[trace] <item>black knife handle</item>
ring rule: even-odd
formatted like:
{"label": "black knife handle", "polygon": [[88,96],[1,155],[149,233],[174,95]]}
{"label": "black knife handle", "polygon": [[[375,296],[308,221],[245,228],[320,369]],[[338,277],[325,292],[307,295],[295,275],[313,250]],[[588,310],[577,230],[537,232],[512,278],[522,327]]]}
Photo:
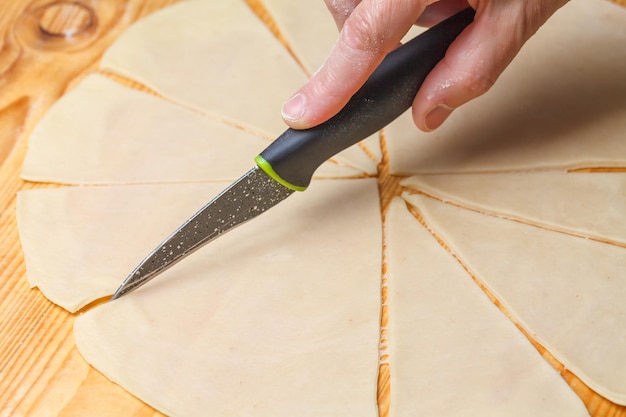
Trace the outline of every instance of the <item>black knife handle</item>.
{"label": "black knife handle", "polygon": [[475,12],[472,8],[467,8],[440,23],[388,54],[362,87],[339,113],[326,122],[310,129],[302,130],[288,129],[263,151],[256,159],[257,164],[269,175],[289,188],[301,191],[307,188],[316,169],[325,161],[341,151],[367,137],[386,126],[409,108],[419,88],[428,74],[444,56],[449,46],[465,27],[473,21]]}

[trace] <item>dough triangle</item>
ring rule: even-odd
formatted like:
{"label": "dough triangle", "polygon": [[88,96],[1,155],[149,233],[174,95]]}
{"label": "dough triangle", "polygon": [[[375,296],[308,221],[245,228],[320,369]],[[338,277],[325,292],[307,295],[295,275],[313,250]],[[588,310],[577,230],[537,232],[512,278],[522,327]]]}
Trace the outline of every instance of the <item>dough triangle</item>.
{"label": "dough triangle", "polygon": [[390,417],[398,417],[418,415],[443,417],[464,415],[473,416],[588,416],[582,403],[556,371],[547,363],[525,337],[488,298],[460,265],[426,230],[408,211],[405,202],[398,198],[392,202],[386,217],[387,260],[388,264],[389,357],[391,377],[391,404]]}
{"label": "dough triangle", "polygon": [[324,2],[308,2],[304,8],[301,3],[288,0],[263,0],[262,2],[269,14],[276,24],[278,30],[303,66],[309,76],[321,66],[333,47],[338,35],[338,30],[330,13]]}
{"label": "dough triangle", "polygon": [[429,226],[495,296],[525,329],[556,358],[590,387],[610,400],[622,404],[626,404],[626,331],[619,320],[626,312],[626,288],[624,284],[626,265],[626,249],[616,246],[576,237],[466,210],[419,195],[406,195],[405,199],[420,210]]}
{"label": "dough triangle", "polygon": [[[162,184],[101,187],[68,187],[57,189],[43,189],[24,191],[19,194],[17,207],[18,225],[30,285],[39,287],[50,300],[71,311],[75,311],[97,298],[112,294],[126,276],[152,249],[200,208],[226,187],[228,183],[190,183],[186,184]],[[376,239],[379,220],[377,191],[375,180],[354,180],[350,181],[315,182],[306,193],[299,193],[243,227],[242,232],[250,242],[258,242],[262,237],[254,235],[253,230],[263,230],[263,223],[272,230],[272,221],[287,224],[295,223],[294,230],[305,227],[298,223],[306,220],[293,214],[309,206],[316,207],[334,201],[338,206],[333,212],[347,206],[356,207],[354,216],[364,222],[355,227],[369,236],[362,244],[350,240],[355,247],[355,257],[362,256],[356,248],[378,247],[381,239]],[[317,215],[320,223],[328,224],[321,209]],[[346,203],[347,196],[356,198],[357,203]],[[370,200],[369,207],[361,207],[365,198]],[[283,244],[289,245],[290,240],[285,236]],[[52,238],[42,240],[42,233]],[[365,263],[377,261],[375,256]],[[306,225],[307,230],[317,225]],[[357,190],[364,195],[357,197]]]}
{"label": "dough triangle", "polygon": [[[213,415],[296,416],[377,416],[376,395],[380,300],[380,226],[377,206],[375,181],[363,181],[316,183],[311,188],[309,198],[293,199],[213,242],[132,294],[95,308],[77,318],[74,331],[78,349],[88,362],[131,392],[166,414],[185,417]],[[334,199],[333,216],[329,219],[323,206]],[[336,256],[351,247],[349,256]]]}
{"label": "dough triangle", "polygon": [[[56,103],[37,126],[30,138],[29,149],[21,174],[27,180],[76,184],[116,184],[166,182],[235,180],[254,166],[254,157],[269,145],[269,140],[159,98],[122,85],[98,74],[89,76]],[[317,177],[351,177],[363,175],[363,171],[351,169],[327,161],[316,172]]]}
{"label": "dough triangle", "polygon": [[286,129],[280,115],[280,110],[284,101],[306,81],[306,75],[286,50],[243,1],[190,1],[179,3],[151,15],[133,25],[106,51],[101,62],[101,68],[139,82],[171,99],[261,132],[269,138],[274,138]]}
{"label": "dough triangle", "polygon": [[547,172],[527,173],[456,175],[429,175],[413,176],[402,181],[403,186],[426,193],[442,200],[483,212],[527,222],[549,228],[599,240],[614,242],[626,247],[626,224],[623,220],[626,213],[626,173],[575,173]]}
{"label": "dough triangle", "polygon": [[[40,189],[23,191],[18,194],[17,217],[20,239],[24,253],[28,279],[31,286],[37,287],[52,301],[73,312],[94,300],[112,294],[134,267],[160,242],[228,184],[225,183],[194,183],[190,184],[162,184],[92,187],[67,187],[55,189]],[[50,237],[43,240],[42,234]]]}

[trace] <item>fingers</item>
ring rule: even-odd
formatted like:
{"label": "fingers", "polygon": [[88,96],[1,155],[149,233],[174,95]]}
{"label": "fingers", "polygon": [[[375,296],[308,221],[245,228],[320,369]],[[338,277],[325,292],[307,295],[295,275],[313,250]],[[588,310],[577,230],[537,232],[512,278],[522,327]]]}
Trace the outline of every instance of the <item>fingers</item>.
{"label": "fingers", "polygon": [[469,7],[468,0],[441,0],[427,6],[424,11],[419,17],[415,24],[426,27],[431,27],[438,23],[468,7]]}
{"label": "fingers", "polygon": [[[355,5],[351,13],[343,21],[338,39],[330,55],[322,66],[301,89],[285,103],[282,114],[286,123],[293,128],[300,129],[311,127],[325,121],[337,113],[360,87],[379,64],[387,53],[397,46],[400,41],[424,9],[426,0],[373,0],[351,1],[343,2],[350,8]],[[340,18],[335,18],[339,25],[343,18],[339,10],[339,2],[327,1]]]}
{"label": "fingers", "polygon": [[453,42],[444,58],[429,74],[415,98],[412,111],[415,124],[422,130],[429,131],[438,128],[456,108],[488,91],[525,42],[566,0],[439,0],[331,0],[325,1],[341,31],[337,42],[330,55],[322,66],[311,78],[283,107],[283,118],[288,125],[297,129],[309,128],[327,120],[337,113],[366,80],[388,52],[395,48],[414,22],[431,25],[469,4],[477,11],[474,22]]}
{"label": "fingers", "polygon": [[324,0],[326,5],[332,16],[336,24],[339,31],[341,30],[344,24],[347,19],[352,13],[361,0]]}
{"label": "fingers", "polygon": [[412,111],[415,124],[424,131],[430,131],[439,127],[456,108],[488,91],[502,72],[517,54],[524,43],[565,1],[478,1],[470,1],[477,10],[474,22],[451,44],[444,59],[433,69],[424,82],[414,101]]}

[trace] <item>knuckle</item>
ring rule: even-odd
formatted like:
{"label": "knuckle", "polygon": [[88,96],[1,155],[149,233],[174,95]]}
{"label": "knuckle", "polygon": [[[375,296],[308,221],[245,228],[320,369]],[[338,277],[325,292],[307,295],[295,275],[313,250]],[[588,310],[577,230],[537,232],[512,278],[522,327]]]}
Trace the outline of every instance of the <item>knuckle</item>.
{"label": "knuckle", "polygon": [[474,98],[484,94],[494,85],[495,81],[493,78],[479,72],[467,72],[464,77],[463,83],[469,95]]}
{"label": "knuckle", "polygon": [[373,17],[368,13],[353,13],[345,22],[341,34],[341,38],[345,45],[354,50],[361,51],[374,54],[379,52],[384,46],[384,36],[378,28]]}
{"label": "knuckle", "polygon": [[337,92],[337,86],[341,84],[339,78],[336,74],[331,72],[323,74],[325,75],[318,77],[317,82],[312,86],[312,90],[313,94],[317,97],[322,97],[326,100],[331,100],[335,99]]}
{"label": "knuckle", "polygon": [[346,87],[345,77],[343,75],[342,69],[327,62],[321,69],[314,74],[308,87],[312,95],[326,102],[334,102],[341,99],[342,89]]}
{"label": "knuckle", "polygon": [[344,21],[349,17],[356,6],[358,2],[353,0],[352,1],[342,0],[324,0],[327,8],[335,19],[340,19]]}

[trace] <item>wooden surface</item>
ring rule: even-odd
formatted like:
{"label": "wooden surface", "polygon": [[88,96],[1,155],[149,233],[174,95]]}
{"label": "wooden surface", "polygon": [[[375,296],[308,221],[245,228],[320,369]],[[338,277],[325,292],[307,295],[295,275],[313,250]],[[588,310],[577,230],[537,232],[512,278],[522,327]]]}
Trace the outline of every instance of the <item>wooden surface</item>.
{"label": "wooden surface", "polygon": [[[93,72],[103,51],[134,21],[177,0],[9,0],[0,2],[0,293],[0,416],[154,416],[161,415],[108,380],[84,361],[74,346],[72,331],[74,316],[51,303],[37,289],[29,290],[15,222],[15,195],[18,190],[47,186],[24,182],[19,177],[29,134],[37,122],[63,93],[86,74]],[[594,417],[626,417],[626,408],[613,404],[594,393],[552,359],[549,354],[537,346],[546,358],[554,365],[583,400]],[[388,397],[388,370],[383,366],[379,389],[382,415],[387,415]],[[393,194],[398,182],[383,171],[380,180],[389,195]]]}

